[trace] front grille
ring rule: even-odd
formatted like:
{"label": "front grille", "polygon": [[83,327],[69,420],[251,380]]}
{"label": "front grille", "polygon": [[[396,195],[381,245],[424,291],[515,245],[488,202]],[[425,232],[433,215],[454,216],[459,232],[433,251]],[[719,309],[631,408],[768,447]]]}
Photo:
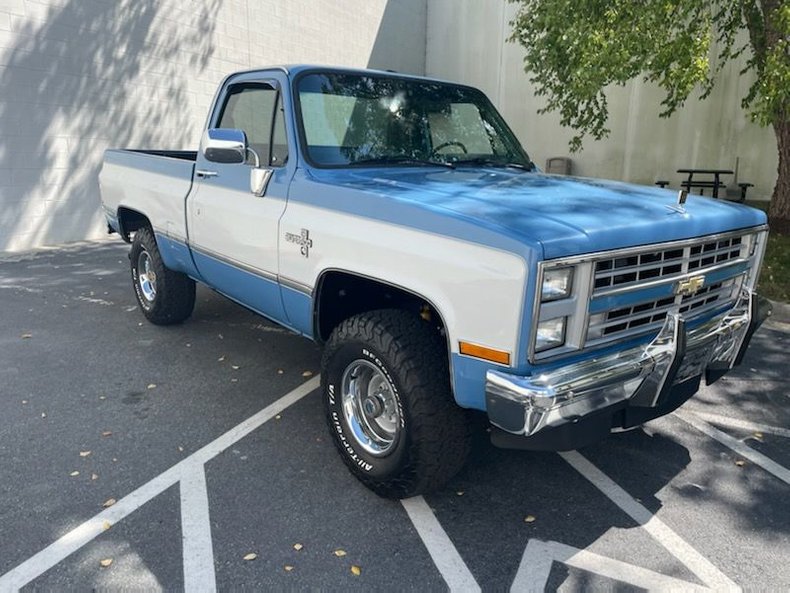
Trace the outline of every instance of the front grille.
{"label": "front grille", "polygon": [[590,346],[615,338],[625,337],[659,329],[662,325],[668,312],[679,305],[679,312],[687,317],[691,317],[715,310],[735,300],[741,285],[737,278],[706,286],[694,295],[679,297],[672,296],[646,301],[630,306],[616,308],[600,314],[591,316],[588,328],[586,346]]}
{"label": "front grille", "polygon": [[[546,270],[573,267],[573,279],[570,297],[541,302],[539,292],[536,296],[535,311],[538,319],[532,329],[529,358],[530,362],[537,362],[575,353],[590,348],[598,348],[627,340],[641,339],[658,331],[664,323],[669,312],[678,311],[691,325],[731,308],[744,288],[753,288],[756,276],[754,266],[759,265],[764,250],[766,233],[763,227],[669,242],[548,260],[540,263],[538,279],[542,283]],[[564,318],[565,326],[565,342],[561,346],[536,352],[537,330],[540,323]]]}
{"label": "front grille", "polygon": [[594,295],[616,288],[625,288],[638,285],[647,281],[657,280],[740,258],[745,244],[742,236],[717,239],[694,245],[653,250],[612,257],[596,261],[594,273]]}

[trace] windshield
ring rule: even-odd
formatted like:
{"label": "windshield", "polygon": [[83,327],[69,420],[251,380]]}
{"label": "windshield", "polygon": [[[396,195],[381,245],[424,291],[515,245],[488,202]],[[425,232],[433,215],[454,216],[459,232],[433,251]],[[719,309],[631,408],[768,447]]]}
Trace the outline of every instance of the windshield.
{"label": "windshield", "polygon": [[341,73],[313,73],[298,78],[297,88],[301,117],[302,136],[308,161],[318,166],[403,166],[445,164],[507,165],[531,168],[530,160],[512,133],[483,93],[471,88],[433,82],[384,76]]}

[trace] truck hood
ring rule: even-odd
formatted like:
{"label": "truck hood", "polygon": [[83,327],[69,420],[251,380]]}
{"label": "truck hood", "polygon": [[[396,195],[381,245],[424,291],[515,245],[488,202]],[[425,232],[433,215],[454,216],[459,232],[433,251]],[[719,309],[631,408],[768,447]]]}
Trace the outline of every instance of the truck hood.
{"label": "truck hood", "polygon": [[764,224],[767,219],[762,211],[722,200],[689,196],[683,213],[673,209],[677,202],[677,191],[597,179],[551,175],[513,170],[485,168],[460,168],[453,170],[438,170],[431,168],[393,168],[327,170],[315,171],[316,180],[371,193],[444,216],[464,220],[503,234],[522,243],[540,243],[545,259],[602,250],[676,240]]}

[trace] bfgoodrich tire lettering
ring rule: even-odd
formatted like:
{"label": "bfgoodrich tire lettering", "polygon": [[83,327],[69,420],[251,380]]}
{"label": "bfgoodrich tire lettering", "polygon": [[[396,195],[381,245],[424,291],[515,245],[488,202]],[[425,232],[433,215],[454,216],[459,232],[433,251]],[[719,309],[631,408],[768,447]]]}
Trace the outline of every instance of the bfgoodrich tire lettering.
{"label": "bfgoodrich tire lettering", "polygon": [[157,325],[168,325],[182,322],[190,316],[194,308],[195,300],[195,282],[184,274],[170,270],[164,266],[154,235],[150,228],[141,228],[135,235],[130,254],[131,271],[133,286],[139,306],[148,320]]}
{"label": "bfgoodrich tire lettering", "polygon": [[[438,489],[462,467],[469,450],[469,429],[465,412],[454,403],[451,393],[446,352],[443,341],[431,326],[414,314],[397,310],[383,310],[365,313],[346,320],[336,328],[325,348],[322,364],[322,386],[327,422],[334,441],[349,470],[368,488],[385,497],[403,498]],[[349,395],[350,391],[360,396],[355,400]],[[349,379],[349,372],[358,374]]]}

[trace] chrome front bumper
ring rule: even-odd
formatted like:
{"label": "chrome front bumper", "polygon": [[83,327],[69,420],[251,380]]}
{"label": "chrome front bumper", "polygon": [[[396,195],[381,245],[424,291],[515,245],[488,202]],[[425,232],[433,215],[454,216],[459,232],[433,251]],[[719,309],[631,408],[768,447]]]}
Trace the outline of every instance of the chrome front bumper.
{"label": "chrome front bumper", "polygon": [[687,331],[686,320],[678,313],[670,313],[658,335],[648,344],[555,369],[539,375],[522,376],[491,370],[486,374],[486,400],[489,419],[493,425],[515,435],[532,437],[553,428],[568,427],[604,410],[627,406],[658,409],[666,399],[673,387],[704,374],[710,384],[739,362],[753,332],[770,312],[770,307],[759,307],[757,295],[752,291],[744,290],[731,310]]}

